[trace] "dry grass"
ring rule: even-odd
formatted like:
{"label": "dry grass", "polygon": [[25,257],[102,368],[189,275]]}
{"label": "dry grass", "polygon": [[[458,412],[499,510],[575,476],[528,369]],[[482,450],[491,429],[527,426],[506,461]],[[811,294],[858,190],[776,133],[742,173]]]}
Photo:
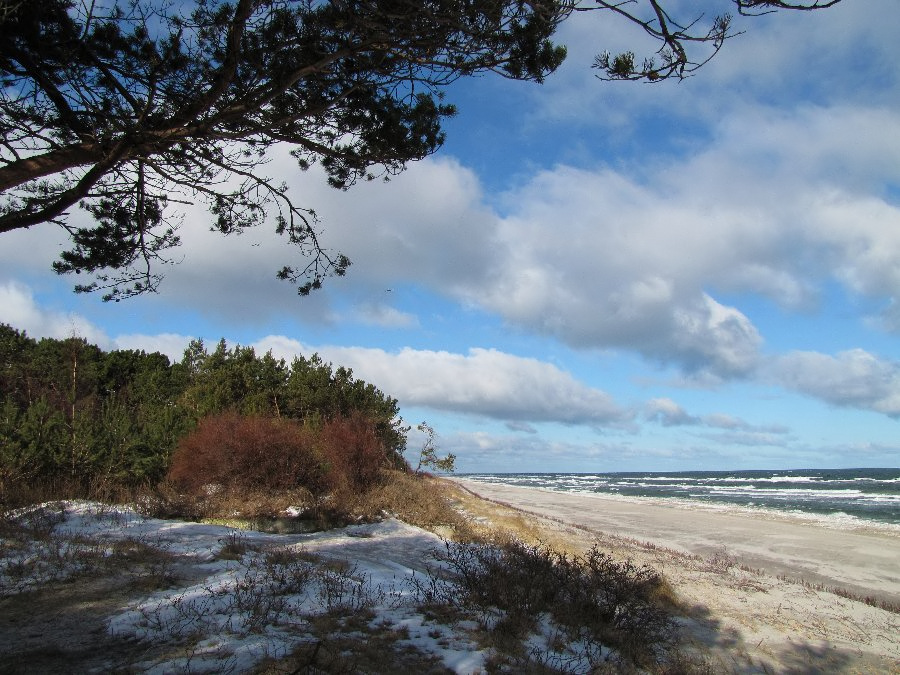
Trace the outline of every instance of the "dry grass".
{"label": "dry grass", "polygon": [[354,523],[379,521],[389,514],[410,524],[429,529],[454,538],[473,536],[470,520],[453,507],[451,500],[444,493],[448,484],[433,478],[415,476],[399,471],[383,470],[378,481],[366,491],[341,489],[317,498],[305,488],[275,491],[247,490],[213,486],[198,494],[185,494],[169,483],[163,483],[154,490],[145,492],[136,502],[144,515],[162,518],[181,518],[242,528],[300,532],[332,529]]}
{"label": "dry grass", "polygon": [[[440,534],[449,541],[446,555],[427,582],[420,577],[417,610],[433,628],[434,636],[458,634],[492,649],[487,669],[494,672],[581,673],[586,663],[596,672],[621,672],[641,666],[648,672],[694,672],[671,665],[689,661],[671,649],[675,636],[671,619],[675,597],[666,581],[650,570],[574,544],[560,528],[549,527],[526,513],[481,500],[448,481],[390,471],[365,493],[337,492],[324,502],[299,489],[275,494],[212,490],[198,497],[184,498],[167,485],[140,499],[145,512],[158,516],[202,517],[241,522],[277,517],[289,506],[304,504],[318,525],[376,520],[389,515]],[[352,563],[323,559],[293,548],[258,549],[247,545],[246,536],[236,530],[221,540],[216,556],[234,565],[236,582],[229,611],[241,621],[229,620],[228,631],[255,634],[271,626],[295,625],[310,636],[291,654],[266,660],[259,673],[448,672],[434,656],[411,646],[402,628],[376,621],[371,608],[390,605],[396,589],[374,588]],[[32,546],[31,567],[21,569],[20,579],[30,579],[37,591],[11,594],[0,609],[11,616],[25,616],[27,603],[39,595],[44,603],[58,597],[58,615],[77,613],[62,570],[92,570],[91,588],[105,578],[110,597],[122,602],[127,593],[171,588],[185,569],[154,542],[130,539],[116,543],[59,537],[53,530],[66,515],[52,502],[17,519],[0,519],[0,535],[9,554]],[[214,626],[210,608],[217,599],[199,594],[194,600],[179,602],[175,612],[152,603],[143,608],[145,623],[159,635],[149,659],[171,652],[189,666],[197,650],[197,635]],[[134,646],[101,632],[86,636],[70,621],[70,639],[105,649],[120,663],[137,662]],[[321,611],[318,617],[299,612],[290,597],[314,597]],[[88,656],[71,654],[61,647],[59,658],[87,666]]]}
{"label": "dry grass", "polygon": [[344,503],[338,506],[358,519],[373,520],[388,514],[413,525],[438,532],[444,536],[456,539],[472,536],[472,526],[468,519],[454,507],[449,492],[447,482],[432,478],[417,476],[398,471],[390,471],[383,474],[384,478],[373,489],[358,495],[346,496]]}
{"label": "dry grass", "polygon": [[844,588],[818,583],[811,582],[805,579],[780,574],[776,577],[780,580],[798,584],[804,587],[812,590],[830,593],[849,600],[861,603],[896,614],[900,614],[900,605],[881,598],[856,593]]}
{"label": "dry grass", "polygon": [[278,659],[268,659],[255,670],[256,675],[283,675],[301,673],[366,673],[370,675],[394,675],[402,672],[419,675],[445,675],[453,672],[444,666],[434,654],[425,653],[405,641],[410,637],[406,628],[375,622],[376,616],[370,612],[361,611],[348,615],[330,613],[313,619],[310,624],[311,631],[315,636],[288,656]]}
{"label": "dry grass", "polygon": [[90,537],[61,535],[53,529],[66,520],[65,510],[60,502],[54,502],[16,514],[8,512],[0,520],[0,572],[0,597],[14,596],[33,589],[42,588],[55,581],[70,582],[81,577],[99,574],[113,574],[127,576],[130,586],[137,589],[154,589],[167,587],[175,582],[173,559],[158,543],[131,537],[113,541]]}

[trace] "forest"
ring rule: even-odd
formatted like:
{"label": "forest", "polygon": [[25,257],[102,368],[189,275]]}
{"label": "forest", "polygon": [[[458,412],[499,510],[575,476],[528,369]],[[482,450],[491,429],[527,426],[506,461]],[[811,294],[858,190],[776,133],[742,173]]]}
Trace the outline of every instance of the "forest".
{"label": "forest", "polygon": [[[34,339],[12,326],[0,323],[0,501],[26,489],[55,495],[92,496],[102,490],[153,487],[173,472],[186,487],[200,475],[227,482],[227,472],[246,481],[254,470],[261,481],[267,474],[289,487],[311,484],[334,489],[336,470],[356,466],[349,485],[365,479],[365,473],[386,468],[409,469],[404,456],[407,430],[399,414],[398,402],[370,384],[355,378],[351,370],[324,362],[318,355],[296,357],[290,364],[267,353],[259,357],[252,347],[228,346],[223,338],[211,352],[201,339],[190,342],[181,361],[173,363],[163,354],[132,350],[103,350],[79,337]],[[313,482],[309,475],[285,474],[285,470],[299,471],[298,454],[319,473]]]}

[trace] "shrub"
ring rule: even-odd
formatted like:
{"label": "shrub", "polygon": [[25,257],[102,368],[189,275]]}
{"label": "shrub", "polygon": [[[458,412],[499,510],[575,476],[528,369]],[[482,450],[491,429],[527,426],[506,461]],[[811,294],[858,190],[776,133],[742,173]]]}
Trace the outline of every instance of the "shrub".
{"label": "shrub", "polygon": [[378,436],[375,424],[369,419],[357,412],[346,417],[337,417],[325,423],[320,430],[322,451],[327,460],[333,482],[336,487],[358,493],[367,491],[380,483],[382,472],[388,461],[388,454],[383,442]]}
{"label": "shrub", "polygon": [[503,544],[479,542],[458,543],[446,542],[446,553],[437,557],[442,564],[439,570],[432,570],[429,580],[417,582],[416,589],[420,602],[432,608],[444,606],[460,612],[473,611],[490,629],[495,642],[504,643],[523,639],[536,630],[541,617],[550,618],[562,636],[587,648],[586,655],[591,662],[608,657],[611,646],[623,658],[641,667],[657,662],[675,637],[675,625],[672,619],[663,579],[651,569],[613,560],[595,546],[584,556],[571,556],[546,546],[511,541]]}
{"label": "shrub", "polygon": [[314,494],[320,494],[329,488],[329,478],[325,459],[318,450],[313,432],[289,420],[255,416],[243,417],[233,412],[204,418],[194,431],[181,440],[174,454],[168,478],[178,488],[194,494],[214,486],[227,490],[288,490],[304,487]]}

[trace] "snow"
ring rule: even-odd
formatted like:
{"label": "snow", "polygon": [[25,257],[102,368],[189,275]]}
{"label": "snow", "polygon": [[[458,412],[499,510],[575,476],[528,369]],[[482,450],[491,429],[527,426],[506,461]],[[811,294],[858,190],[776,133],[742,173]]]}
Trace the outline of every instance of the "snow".
{"label": "snow", "polygon": [[[457,673],[481,672],[488,654],[467,637],[466,626],[453,627],[428,620],[417,606],[413,578],[422,578],[429,566],[435,566],[434,553],[444,547],[439,536],[389,517],[381,522],[310,534],[272,534],[199,523],[147,518],[132,509],[84,501],[68,501],[54,515],[53,533],[62,541],[100,544],[111,547],[118,540],[131,540],[167,553],[175,563],[189,568],[187,585],[141,594],[108,618],[107,629],[112,635],[156,643],[173,642],[190,648],[170,651],[168,657],[132,665],[149,673],[246,671],[267,657],[280,657],[315,639],[309,629],[309,620],[330,610],[372,611],[371,629],[404,628],[409,636],[400,641],[437,656],[446,667]],[[28,584],[13,583],[10,567],[39,553],[25,549],[6,555],[0,573],[0,586],[8,593],[24,590]],[[78,571],[75,562],[56,571],[56,579]]]}

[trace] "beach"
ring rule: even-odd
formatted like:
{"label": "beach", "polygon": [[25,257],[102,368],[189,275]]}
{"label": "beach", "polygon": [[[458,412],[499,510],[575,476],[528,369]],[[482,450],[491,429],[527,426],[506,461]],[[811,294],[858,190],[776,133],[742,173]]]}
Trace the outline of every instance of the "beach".
{"label": "beach", "polygon": [[634,500],[626,500],[596,495],[566,493],[457,479],[458,483],[480,496],[572,525],[617,536],[630,538],[704,557],[723,551],[741,564],[773,574],[802,579],[811,583],[841,588],[864,597],[876,597],[900,606],[900,535],[877,527],[841,529],[818,522],[773,512],[726,510]]}
{"label": "beach", "polygon": [[900,536],[882,528],[843,529],[785,514],[760,514],[752,511],[724,510],[584,494],[575,494],[454,478],[454,482],[475,496],[518,511],[563,539],[583,548],[594,542],[617,557],[626,557],[662,572],[683,604],[691,608],[684,629],[717,659],[716,663],[728,672],[900,673],[900,615],[868,603],[900,604]]}

